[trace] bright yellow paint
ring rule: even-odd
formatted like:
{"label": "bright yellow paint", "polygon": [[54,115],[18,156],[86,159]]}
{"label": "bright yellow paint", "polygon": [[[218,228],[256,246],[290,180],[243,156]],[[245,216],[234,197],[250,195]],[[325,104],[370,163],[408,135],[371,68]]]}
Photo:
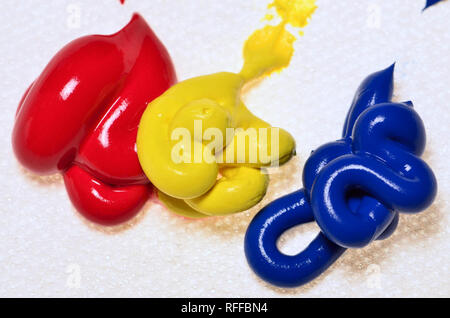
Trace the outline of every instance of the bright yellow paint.
{"label": "bright yellow paint", "polygon": [[[244,66],[240,74],[245,78],[249,79],[272,73],[288,66],[294,51],[293,47],[296,37],[285,28],[288,23],[292,26],[301,28],[307,25],[308,21],[317,7],[314,0],[275,0],[267,6],[270,8],[274,8],[281,19],[281,22],[275,26],[268,25],[261,29],[254,32],[247,40],[244,47]],[[271,20],[275,17],[271,14],[266,14],[266,20]]]}
{"label": "bright yellow paint", "polygon": [[315,11],[317,7],[314,0],[275,0],[270,4],[269,4],[268,8],[274,8],[283,21],[290,24],[294,27],[305,27],[307,24],[310,18]]}
{"label": "bright yellow paint", "polygon": [[[246,42],[243,50],[244,66],[239,74],[224,72],[192,78],[176,84],[158,98],[151,102],[142,116],[138,131],[137,144],[138,156],[142,167],[149,180],[159,189],[159,198],[167,208],[181,215],[194,218],[211,215],[224,215],[247,210],[259,202],[265,195],[269,181],[267,174],[261,172],[261,168],[276,163],[282,164],[289,160],[295,152],[295,141],[287,131],[279,129],[277,133],[270,130],[263,136],[259,128],[272,128],[269,124],[253,115],[241,101],[242,88],[248,81],[264,76],[288,66],[293,53],[293,45],[295,38],[286,28],[287,23],[297,27],[303,27],[315,9],[314,0],[276,0],[268,6],[274,7],[282,22],[276,26],[267,26],[254,32]],[[208,128],[216,128],[224,138],[205,140],[203,135],[196,136],[195,132],[198,122],[201,122],[203,134]],[[255,128],[257,132],[253,141],[245,134],[247,128]],[[272,134],[277,142],[278,153],[270,147]],[[234,135],[226,137],[228,128],[242,128],[235,131]],[[185,138],[189,138],[189,146],[178,143]],[[267,156],[262,155],[265,144],[269,146]],[[180,134],[178,128],[185,128],[189,135]],[[177,162],[183,159],[191,158],[191,162]],[[250,150],[254,151],[254,158],[249,154]]]}

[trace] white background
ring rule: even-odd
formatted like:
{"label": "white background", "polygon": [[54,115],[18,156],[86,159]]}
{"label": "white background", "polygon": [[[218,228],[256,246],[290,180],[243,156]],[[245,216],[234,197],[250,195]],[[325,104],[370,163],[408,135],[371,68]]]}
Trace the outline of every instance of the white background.
{"label": "white background", "polygon": [[[0,173],[3,185],[0,196],[0,296],[112,296],[197,297],[344,296],[450,296],[449,262],[450,248],[449,228],[450,194],[449,156],[450,42],[449,28],[450,2],[446,1],[421,13],[425,0],[318,0],[319,7],[304,35],[295,45],[295,54],[289,68],[265,80],[245,97],[248,107],[262,118],[291,132],[296,139],[298,156],[274,175],[267,196],[260,205],[248,212],[233,216],[192,221],[178,217],[149,201],[142,213],[127,226],[106,230],[88,223],[72,208],[60,176],[42,178],[29,174],[17,163],[12,153],[10,140],[16,106],[26,88],[39,74],[50,59],[63,45],[79,36],[94,33],[107,34],[115,32],[127,23],[134,11],[141,13],[167,47],[174,61],[179,80],[220,71],[238,71],[242,64],[241,52],[244,41],[261,23],[268,0],[127,0],[124,7],[117,0],[87,1],[2,0],[0,14],[0,95],[2,100],[0,119]],[[395,101],[412,100],[426,125],[428,141],[424,157],[434,170],[439,182],[439,193],[434,205],[420,215],[402,216],[397,232],[388,241],[377,242],[363,249],[349,251],[322,276],[306,286],[288,290],[271,287],[255,276],[246,264],[243,248],[245,230],[253,215],[268,202],[301,186],[302,167],[311,150],[325,142],[339,138],[342,124],[356,88],[365,76],[388,66],[397,60],[395,76]],[[291,254],[301,250],[316,233],[317,227],[312,224],[286,232],[280,243],[283,251]],[[79,11],[79,24],[72,16]]]}

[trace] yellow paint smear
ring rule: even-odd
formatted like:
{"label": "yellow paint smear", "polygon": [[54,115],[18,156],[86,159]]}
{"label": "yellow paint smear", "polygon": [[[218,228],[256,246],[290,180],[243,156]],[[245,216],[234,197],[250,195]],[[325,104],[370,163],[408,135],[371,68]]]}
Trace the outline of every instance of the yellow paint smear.
{"label": "yellow paint smear", "polygon": [[[264,75],[268,75],[276,71],[278,71],[288,66],[292,57],[294,50],[293,45],[296,39],[294,35],[286,29],[286,25],[291,25],[292,27],[301,28],[305,27],[317,7],[314,0],[275,0],[267,6],[269,9],[274,8],[281,21],[278,25],[274,26],[268,25],[263,28],[256,31],[248,38],[244,46],[243,54],[244,56],[244,65],[240,73],[247,81]],[[265,19],[270,20],[274,18],[272,14],[267,14]]]}

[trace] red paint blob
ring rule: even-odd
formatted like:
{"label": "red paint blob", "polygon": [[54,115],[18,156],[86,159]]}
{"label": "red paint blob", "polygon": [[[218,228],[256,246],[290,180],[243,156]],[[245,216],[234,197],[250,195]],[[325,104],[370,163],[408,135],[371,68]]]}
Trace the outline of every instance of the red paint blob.
{"label": "red paint blob", "polygon": [[54,56],[42,73],[26,91],[18,107],[12,138],[14,153],[23,166],[36,173],[44,175],[59,172],[63,173],[67,190],[73,203],[80,212],[92,221],[107,225],[117,224],[126,221],[137,213],[151,194],[152,187],[141,168],[136,154],[136,138],[138,125],[142,114],[149,103],[176,82],[176,75],[168,52],[141,16],[136,13],[127,26],[115,34],[107,36],[97,35],[85,36],[70,43]]}

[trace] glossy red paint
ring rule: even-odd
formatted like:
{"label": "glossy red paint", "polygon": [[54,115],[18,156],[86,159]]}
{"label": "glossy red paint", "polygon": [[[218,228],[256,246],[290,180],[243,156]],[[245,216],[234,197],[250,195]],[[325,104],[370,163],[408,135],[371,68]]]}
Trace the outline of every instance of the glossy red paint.
{"label": "glossy red paint", "polygon": [[62,171],[69,195],[73,203],[81,213],[91,220],[102,224],[111,225],[125,221],[137,213],[150,194],[152,188],[141,168],[136,153],[136,136],[140,118],[148,103],[161,94],[176,82],[176,75],[168,52],[141,16],[136,13],[126,27],[110,36],[97,35],[85,36],[70,43],[54,56],[42,73],[27,90],[18,107],[12,139],[14,152],[22,165],[34,172],[43,175]]}

